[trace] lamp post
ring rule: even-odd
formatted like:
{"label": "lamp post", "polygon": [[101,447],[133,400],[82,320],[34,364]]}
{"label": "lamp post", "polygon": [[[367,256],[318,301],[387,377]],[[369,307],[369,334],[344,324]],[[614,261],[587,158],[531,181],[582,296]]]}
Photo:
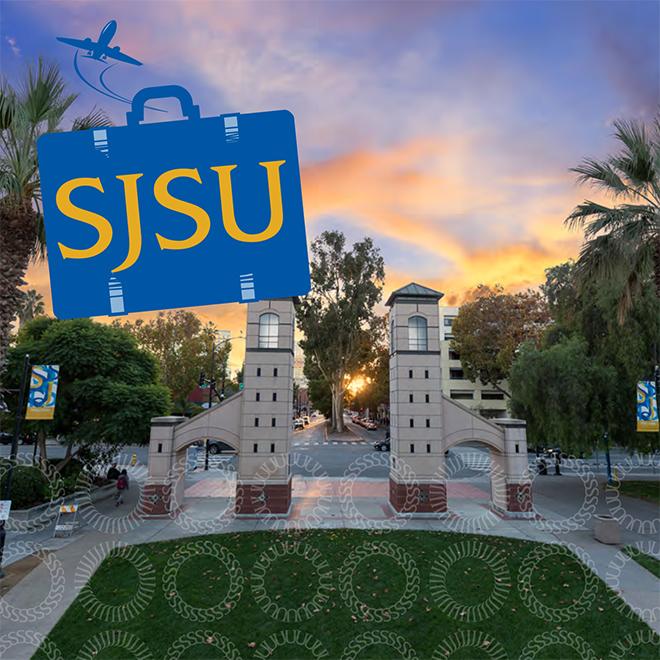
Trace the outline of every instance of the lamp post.
{"label": "lamp post", "polygon": [[609,441],[609,435],[606,430],[603,437],[605,445],[606,460],[607,470],[607,484],[613,484],[613,480],[611,468],[610,450]]}
{"label": "lamp post", "polygon": [[[8,469],[2,495],[4,500],[11,500],[11,489],[14,466],[17,454],[19,437],[21,432],[24,413],[26,386],[30,371],[30,355],[25,353],[23,367],[18,393],[18,400],[15,419],[14,432],[12,439]],[[5,520],[0,521],[0,577],[4,577],[4,573],[2,570],[2,564],[6,534],[5,525]]]}

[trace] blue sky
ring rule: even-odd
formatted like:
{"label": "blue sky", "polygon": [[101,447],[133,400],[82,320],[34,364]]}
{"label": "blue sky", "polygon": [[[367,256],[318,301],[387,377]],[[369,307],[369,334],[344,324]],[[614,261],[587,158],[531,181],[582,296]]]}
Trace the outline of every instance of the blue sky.
{"label": "blue sky", "polygon": [[[387,290],[416,279],[446,291],[448,301],[456,302],[480,282],[516,289],[540,283],[544,268],[576,255],[582,237],[564,230],[562,222],[577,202],[596,193],[577,186],[568,170],[586,156],[602,157],[614,148],[611,123],[616,117],[652,119],[659,102],[659,2],[546,2],[173,2],[38,2],[5,0],[2,5],[1,61],[3,74],[12,81],[39,55],[58,62],[72,89],[80,93],[74,114],[83,114],[96,105],[106,110],[117,124],[123,124],[127,106],[84,88],[72,69],[73,49],[57,42],[55,36],[94,37],[109,19],[119,21],[114,43],[144,63],[144,67],[117,66],[106,74],[110,87],[129,97],[142,86],[173,83],[187,86],[204,115],[288,108],[296,115],[308,233],[311,239],[326,228],[339,227],[353,240],[370,234],[383,251],[387,265]],[[31,282],[47,291],[45,270],[33,269]],[[230,324],[239,312],[229,307],[214,313]]]}

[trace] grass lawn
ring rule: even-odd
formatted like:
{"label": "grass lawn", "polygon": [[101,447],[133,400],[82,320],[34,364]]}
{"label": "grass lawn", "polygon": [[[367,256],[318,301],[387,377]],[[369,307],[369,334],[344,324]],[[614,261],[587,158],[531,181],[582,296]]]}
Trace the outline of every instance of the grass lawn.
{"label": "grass lawn", "polygon": [[633,559],[639,564],[658,578],[660,578],[660,561],[657,559],[645,553],[633,546],[626,546],[622,549],[624,553]]}
{"label": "grass lawn", "polygon": [[619,484],[621,494],[646,500],[660,504],[660,480],[647,480],[629,481],[624,480]]}
{"label": "grass lawn", "polygon": [[[625,658],[658,658],[658,647],[652,644],[649,629],[563,546],[545,545],[494,537],[411,531],[377,533],[354,530],[319,530],[295,533],[248,533],[200,537],[130,547],[105,561],[48,637],[66,658],[87,657],[101,659],[130,657],[129,648],[148,650],[153,658],[340,658],[431,658],[441,644],[437,658],[519,658],[526,648],[526,657],[572,659],[606,657],[625,636],[642,634],[640,645],[626,649]],[[90,638],[110,640],[112,630],[124,648],[91,648]],[[45,659],[44,646],[34,658]]]}

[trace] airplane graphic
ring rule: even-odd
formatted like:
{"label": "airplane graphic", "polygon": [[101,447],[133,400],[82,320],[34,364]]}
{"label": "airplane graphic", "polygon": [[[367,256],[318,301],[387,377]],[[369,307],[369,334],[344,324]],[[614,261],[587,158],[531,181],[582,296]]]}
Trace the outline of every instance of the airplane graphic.
{"label": "airplane graphic", "polygon": [[57,37],[57,40],[68,45],[87,51],[88,53],[85,57],[99,61],[105,61],[109,58],[133,65],[142,66],[141,62],[121,52],[119,46],[109,47],[110,42],[116,33],[117,27],[117,21],[111,20],[104,26],[99,35],[97,43],[88,37],[83,40],[63,37]]}

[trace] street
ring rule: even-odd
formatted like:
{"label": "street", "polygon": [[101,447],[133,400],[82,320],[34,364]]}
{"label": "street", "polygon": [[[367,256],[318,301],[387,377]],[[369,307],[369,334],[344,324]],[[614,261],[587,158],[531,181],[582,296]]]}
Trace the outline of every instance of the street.
{"label": "street", "polygon": [[[346,432],[340,436],[327,434],[326,420],[322,418],[301,430],[294,431],[291,442],[292,470],[293,475],[305,475],[312,463],[319,466],[327,476],[338,477],[343,476],[354,461],[367,455],[374,455],[377,464],[361,477],[387,478],[389,452],[378,452],[373,449],[373,444],[384,437],[385,431],[382,427],[371,431],[352,423],[345,415]],[[631,455],[621,448],[615,447],[610,451],[612,468],[629,477],[660,477],[660,455]],[[577,459],[562,462],[562,469],[567,476],[575,475],[576,470],[587,469],[599,476],[606,476],[606,460],[603,452],[598,452],[586,459]],[[488,450],[478,443],[467,443],[451,450],[449,455],[468,465],[475,463],[475,457],[482,453],[487,464]],[[138,465],[146,466],[148,459],[148,445],[132,445],[124,448],[117,457],[119,465],[130,465],[134,454]],[[235,468],[236,457],[228,454],[209,456],[209,469],[221,466],[225,469]],[[204,449],[194,446],[188,449],[189,465],[197,465],[198,470],[204,468]],[[48,459],[62,458],[67,450],[54,439],[48,439],[47,444]],[[34,450],[34,445],[19,445],[18,450],[19,461],[31,462]],[[466,469],[451,475],[458,478],[474,476],[485,467],[477,457],[478,471]],[[0,445],[0,458],[7,458],[10,453],[10,445]],[[536,473],[536,456],[532,453],[528,455],[531,472]],[[548,460],[548,473],[554,473],[554,464]],[[307,466],[303,465],[302,456],[307,457]]]}

